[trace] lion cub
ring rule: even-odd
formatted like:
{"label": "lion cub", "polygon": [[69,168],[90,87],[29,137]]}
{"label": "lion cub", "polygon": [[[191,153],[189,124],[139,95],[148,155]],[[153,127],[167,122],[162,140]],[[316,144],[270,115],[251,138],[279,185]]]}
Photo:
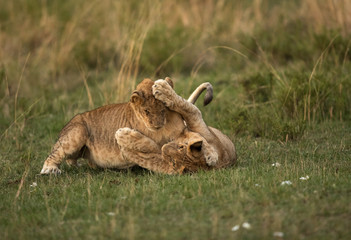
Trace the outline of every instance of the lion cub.
{"label": "lion cub", "polygon": [[[55,144],[50,154],[45,161],[40,174],[61,173],[59,166],[64,159],[70,164],[76,164],[78,158],[84,158],[88,160],[90,165],[97,166],[104,168],[113,168],[124,169],[135,165],[139,165],[149,169],[157,166],[150,166],[150,162],[137,162],[130,158],[124,158],[114,136],[116,131],[121,128],[126,128],[134,129],[153,140],[154,144],[148,146],[140,151],[145,153],[155,151],[160,152],[162,146],[178,137],[186,127],[180,114],[170,110],[160,100],[156,100],[152,92],[153,81],[149,79],[144,79],[136,88],[132,94],[129,102],[125,103],[107,105],[75,116],[67,124],[60,132],[58,141]],[[190,100],[194,102],[205,88],[212,89],[207,86],[201,85],[192,95]],[[208,91],[206,98],[208,103],[212,98],[212,91]],[[172,79],[166,77],[166,81],[173,87]]]}

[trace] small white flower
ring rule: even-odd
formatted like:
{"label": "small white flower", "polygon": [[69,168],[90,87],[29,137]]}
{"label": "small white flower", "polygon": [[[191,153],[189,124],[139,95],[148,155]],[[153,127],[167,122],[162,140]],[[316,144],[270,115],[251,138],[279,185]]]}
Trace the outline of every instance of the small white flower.
{"label": "small white flower", "polygon": [[282,165],[280,163],[276,162],[277,163],[273,163],[272,166],[275,167],[280,167]]}
{"label": "small white flower", "polygon": [[251,225],[247,222],[244,222],[242,225],[243,228],[247,229],[251,229]]}
{"label": "small white flower", "polygon": [[260,187],[260,184],[255,184],[256,187]]}
{"label": "small white flower", "polygon": [[115,216],[115,213],[113,212],[108,212],[107,215],[111,216]]}
{"label": "small white flower", "polygon": [[231,231],[235,232],[235,231],[239,230],[240,226],[238,225],[234,225],[236,226],[232,227]]}
{"label": "small white flower", "polygon": [[283,237],[284,235],[284,233],[282,232],[274,232],[273,235],[275,237]]}
{"label": "small white flower", "polygon": [[37,187],[37,183],[35,182],[34,182],[29,186],[32,187]]}
{"label": "small white flower", "polygon": [[293,183],[291,181],[287,180],[288,181],[284,181],[280,184],[283,185],[290,185]]}
{"label": "small white flower", "polygon": [[308,180],[309,178],[308,174],[306,177],[301,177],[298,179],[305,181],[303,180]]}

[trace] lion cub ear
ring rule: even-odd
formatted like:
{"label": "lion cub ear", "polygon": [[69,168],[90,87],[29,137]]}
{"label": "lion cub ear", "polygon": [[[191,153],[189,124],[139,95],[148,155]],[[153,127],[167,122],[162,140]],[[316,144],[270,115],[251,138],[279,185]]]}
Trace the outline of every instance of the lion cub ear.
{"label": "lion cub ear", "polygon": [[203,141],[201,140],[191,143],[190,148],[190,149],[193,153],[194,151],[199,152],[202,150]]}
{"label": "lion cub ear", "polygon": [[166,77],[165,80],[173,89],[174,87],[174,85],[172,80],[170,79],[172,78]]}
{"label": "lion cub ear", "polygon": [[188,150],[193,157],[197,158],[201,156],[202,154],[203,141],[201,140],[197,140],[199,141],[195,141],[189,144]]}
{"label": "lion cub ear", "polygon": [[133,92],[131,96],[130,101],[130,102],[134,104],[137,103],[143,103],[144,101],[144,97],[142,93],[142,92],[136,90],[134,91]]}

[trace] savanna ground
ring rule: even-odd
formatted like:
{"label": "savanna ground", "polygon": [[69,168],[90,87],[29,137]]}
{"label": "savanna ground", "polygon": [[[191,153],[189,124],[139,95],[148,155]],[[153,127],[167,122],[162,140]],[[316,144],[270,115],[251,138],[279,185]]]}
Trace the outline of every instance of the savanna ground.
{"label": "savanna ground", "polygon": [[[351,239],[351,52],[351,2],[347,0],[261,1],[161,1],[82,1],[34,1],[0,1],[0,239],[275,239]],[[108,103],[127,101],[134,86],[145,77],[162,78],[167,76],[174,78],[177,93],[186,97],[200,82],[209,81],[213,84],[215,93],[214,101],[206,107],[199,106],[207,123],[220,129],[228,135],[236,145],[239,158],[236,166],[232,168],[181,176],[167,176],[136,168],[125,171],[97,169],[91,169],[83,162],[81,168],[72,168],[62,164],[63,174],[59,176],[38,176],[44,161],[64,124],[76,114]]]}

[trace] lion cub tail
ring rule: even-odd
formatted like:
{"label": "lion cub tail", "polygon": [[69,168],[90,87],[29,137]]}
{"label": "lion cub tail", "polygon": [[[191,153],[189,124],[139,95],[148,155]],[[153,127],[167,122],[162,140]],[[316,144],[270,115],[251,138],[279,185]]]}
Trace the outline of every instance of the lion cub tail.
{"label": "lion cub tail", "polygon": [[202,83],[199,87],[198,86],[188,99],[187,101],[192,103],[193,104],[194,104],[203,91],[206,90],[206,93],[204,99],[204,106],[205,106],[211,102],[213,98],[213,89],[212,85],[208,82],[204,82],[206,83]]}

